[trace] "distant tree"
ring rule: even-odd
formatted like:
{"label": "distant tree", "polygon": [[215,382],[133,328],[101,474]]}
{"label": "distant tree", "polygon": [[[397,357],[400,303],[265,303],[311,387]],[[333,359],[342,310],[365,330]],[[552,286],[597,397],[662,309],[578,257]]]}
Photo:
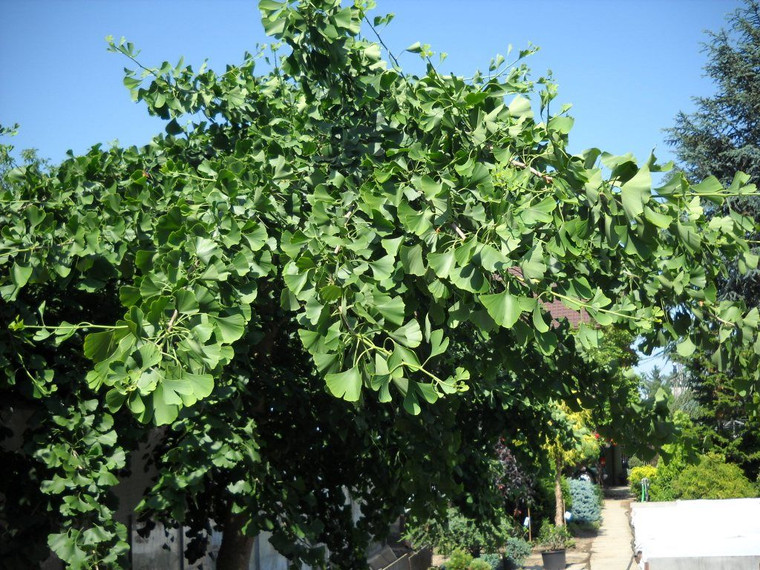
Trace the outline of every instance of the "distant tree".
{"label": "distant tree", "polygon": [[[760,3],[756,0],[745,0],[744,5],[728,17],[729,28],[707,33],[709,40],[702,45],[709,60],[704,68],[706,76],[713,80],[717,92],[709,97],[695,97],[696,111],[689,113],[680,112],[676,117],[674,127],[667,130],[669,136],[668,143],[674,148],[680,167],[692,181],[699,181],[713,175],[726,185],[731,183],[737,170],[749,174],[751,183],[760,183]],[[756,271],[744,272],[733,270],[725,281],[718,284],[720,294],[729,298],[745,298],[748,305],[757,306],[760,299],[760,274]],[[760,199],[756,196],[737,196],[727,200],[719,207],[713,204],[713,210],[724,213],[734,210],[760,220]],[[752,239],[757,240],[756,232]]]}
{"label": "distant tree", "polygon": [[[712,175],[728,185],[738,170],[746,172],[754,184],[760,183],[760,1],[745,0],[744,4],[729,16],[727,29],[708,33],[708,41],[703,44],[708,61],[704,68],[707,76],[713,80],[717,91],[712,96],[694,98],[697,109],[694,113],[678,113],[674,127],[668,130],[670,144],[674,147],[680,168],[693,180],[697,181]],[[735,380],[739,373],[733,369],[719,372],[715,363],[703,357],[686,360],[690,382],[699,406],[696,420],[706,451],[715,446],[731,461],[738,463],[752,480],[756,478],[760,467],[760,424],[756,415],[757,404]],[[758,307],[760,303],[760,273],[756,270],[745,271],[744,263],[728,261],[728,274],[715,282],[719,298],[744,301],[748,307]],[[707,215],[739,213],[760,221],[760,199],[756,196],[733,196],[720,205],[708,203]],[[758,232],[750,230],[746,235],[757,251]]]}
{"label": "distant tree", "polygon": [[680,410],[692,418],[696,413],[697,405],[688,375],[683,366],[674,367],[670,372],[664,372],[656,366],[641,378],[641,387],[642,395],[646,398],[653,398],[659,390],[664,390],[668,397],[669,408],[672,414]]}
{"label": "distant tree", "polygon": [[[40,157],[36,149],[24,149],[20,151],[21,165],[14,155],[15,147],[9,144],[0,144],[0,192],[10,191],[10,185],[5,174],[19,166],[39,172],[45,171],[50,168],[50,162],[46,159]],[[0,124],[0,137],[6,137],[15,136],[17,132],[18,124],[8,128]]]}
{"label": "distant tree", "polygon": [[697,406],[693,416],[697,433],[697,439],[703,452],[719,450],[729,463],[734,463],[741,467],[747,477],[754,482],[760,475],[760,418],[752,409],[755,405],[751,398],[747,398],[745,393],[734,385],[731,373],[717,371],[707,359],[698,359],[689,364],[691,390]]}

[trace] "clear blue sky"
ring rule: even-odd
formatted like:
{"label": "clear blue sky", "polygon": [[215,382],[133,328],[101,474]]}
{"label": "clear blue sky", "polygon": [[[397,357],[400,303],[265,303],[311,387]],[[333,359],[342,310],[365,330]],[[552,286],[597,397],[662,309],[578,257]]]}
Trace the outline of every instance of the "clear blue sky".
{"label": "clear blue sky", "polygon": [[[377,14],[394,12],[397,18],[382,32],[384,40],[404,65],[417,66],[417,56],[402,51],[417,40],[449,55],[440,70],[470,77],[477,68],[486,70],[490,59],[512,44],[516,51],[533,43],[542,49],[528,60],[536,78],[551,69],[559,86],[558,103],[572,103],[576,123],[570,138],[572,152],[593,146],[619,154],[631,151],[642,161],[655,146],[659,158],[672,158],[661,129],[671,126],[678,110],[692,110],[692,96],[710,94],[714,87],[702,75],[704,30],[724,27],[726,14],[737,8],[740,0],[378,0]],[[145,65],[159,65],[164,59],[175,63],[181,55],[196,68],[207,58],[214,69],[223,70],[225,64],[240,62],[244,52],[267,40],[262,31],[255,0],[0,0],[0,124],[21,123],[20,135],[12,142],[18,148],[38,148],[41,155],[58,162],[68,148],[79,154],[95,143],[143,144],[163,128],[160,120],[150,118],[141,106],[132,102],[122,83],[123,67],[131,64],[123,56],[106,52],[105,35],[124,36],[142,50],[141,59]]]}

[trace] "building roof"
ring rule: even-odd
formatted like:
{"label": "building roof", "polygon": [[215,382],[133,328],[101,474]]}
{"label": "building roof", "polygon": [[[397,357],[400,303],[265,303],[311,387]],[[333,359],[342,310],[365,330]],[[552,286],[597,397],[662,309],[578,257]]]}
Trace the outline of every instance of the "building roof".
{"label": "building roof", "polygon": [[[582,323],[590,323],[590,318],[587,312],[582,309],[580,311],[569,308],[562,303],[558,298],[550,302],[542,301],[542,305],[545,310],[550,313],[554,322],[558,323],[561,319],[567,319],[571,327],[577,327]],[[524,280],[521,268],[513,266],[507,269],[508,273],[515,276],[520,280]]]}

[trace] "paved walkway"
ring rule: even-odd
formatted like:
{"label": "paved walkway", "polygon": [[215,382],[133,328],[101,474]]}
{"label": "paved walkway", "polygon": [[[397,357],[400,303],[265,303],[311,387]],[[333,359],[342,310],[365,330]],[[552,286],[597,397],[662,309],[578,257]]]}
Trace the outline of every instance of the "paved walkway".
{"label": "paved walkway", "polygon": [[[637,566],[633,560],[632,543],[632,533],[627,513],[631,500],[630,494],[627,487],[616,487],[604,490],[605,498],[602,512],[603,524],[591,543],[590,552],[585,548],[579,548],[568,550],[566,555],[567,561],[566,570],[637,570]],[[524,561],[523,570],[543,570],[540,552],[536,551]]]}
{"label": "paved walkway", "polygon": [[632,532],[627,513],[631,500],[630,494],[627,487],[615,487],[605,490],[605,498],[602,513],[603,523],[597,536],[592,543],[590,565],[590,570],[633,570],[637,567],[633,559]]}

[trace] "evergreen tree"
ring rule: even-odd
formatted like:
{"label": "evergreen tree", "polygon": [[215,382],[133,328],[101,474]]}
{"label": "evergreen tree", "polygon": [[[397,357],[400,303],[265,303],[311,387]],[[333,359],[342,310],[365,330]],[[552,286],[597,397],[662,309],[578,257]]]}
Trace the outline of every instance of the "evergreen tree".
{"label": "evergreen tree", "polygon": [[698,439],[704,452],[717,448],[724,455],[729,463],[734,463],[741,467],[749,479],[755,481],[760,475],[760,419],[757,414],[752,413],[753,404],[732,384],[730,375],[716,371],[706,360],[692,362],[690,366],[694,396],[697,403],[696,413],[693,417],[697,428]]}
{"label": "evergreen tree", "polygon": [[[674,147],[680,168],[695,182],[713,175],[725,184],[730,184],[738,170],[749,174],[753,183],[760,183],[760,3],[756,0],[747,1],[728,18],[729,27],[716,32],[707,32],[709,40],[702,45],[709,59],[704,68],[706,75],[715,82],[716,93],[709,97],[695,97],[696,111],[689,114],[681,112],[676,116],[674,128],[667,129],[669,136],[668,143]],[[741,276],[735,269],[724,283],[719,284],[719,291],[727,298],[744,298],[748,305],[757,306],[760,299],[760,277],[756,271]],[[732,209],[760,220],[760,199],[755,196],[738,196],[725,202],[721,207],[722,213]]]}
{"label": "evergreen tree", "polygon": [[[747,172],[755,184],[760,183],[760,1],[745,0],[744,4],[728,17],[728,28],[708,33],[708,39],[703,45],[708,61],[704,68],[706,75],[714,81],[716,92],[712,96],[694,98],[698,110],[689,114],[682,112],[677,115],[674,127],[667,130],[670,144],[674,147],[680,168],[695,182],[712,175],[729,185],[737,171]],[[693,391],[699,406],[696,417],[705,449],[716,447],[741,466],[751,479],[757,478],[760,467],[760,427],[756,413],[756,403],[732,385],[736,372],[718,373],[715,364],[701,357],[687,363]],[[750,307],[760,306],[760,276],[757,271],[746,272],[736,263],[729,263],[731,269],[725,279],[716,282],[719,296],[726,299],[741,299]],[[708,212],[724,214],[739,212],[760,221],[760,200],[754,196],[736,196],[717,206],[708,204]],[[756,242],[760,236],[748,231],[748,237]]]}

